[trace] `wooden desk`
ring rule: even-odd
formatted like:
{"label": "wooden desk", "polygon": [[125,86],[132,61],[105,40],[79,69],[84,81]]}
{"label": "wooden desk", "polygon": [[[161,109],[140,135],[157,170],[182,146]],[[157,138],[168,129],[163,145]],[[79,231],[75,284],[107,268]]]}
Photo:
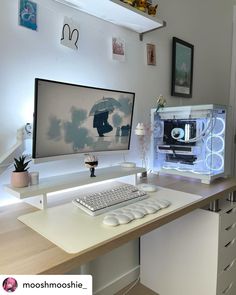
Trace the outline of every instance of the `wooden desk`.
{"label": "wooden desk", "polygon": [[119,236],[105,244],[97,246],[89,250],[79,254],[68,254],[17,220],[18,216],[37,210],[28,205],[22,203],[3,207],[0,207],[0,273],[5,274],[62,274],[83,264],[127,242],[137,238],[144,234],[194,210],[202,207],[217,199],[225,198],[229,192],[236,190],[236,179],[219,179],[210,185],[202,184],[198,181],[183,178],[175,176],[165,176],[149,175],[148,182],[154,183],[160,186],[185,192],[196,194],[202,196],[203,198],[190,205],[184,207],[177,211],[172,212],[154,220],[153,222],[145,224],[133,230]]}

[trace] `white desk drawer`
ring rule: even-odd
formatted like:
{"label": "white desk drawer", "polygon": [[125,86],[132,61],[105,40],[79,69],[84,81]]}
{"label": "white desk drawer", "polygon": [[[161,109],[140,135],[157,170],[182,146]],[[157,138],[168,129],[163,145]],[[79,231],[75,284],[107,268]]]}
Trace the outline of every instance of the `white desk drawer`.
{"label": "white desk drawer", "polygon": [[231,241],[236,237],[236,220],[234,223],[227,227],[223,229],[223,227],[221,230],[219,236],[219,247],[220,249],[230,242]]}
{"label": "white desk drawer", "polygon": [[231,209],[230,209],[221,215],[220,216],[220,229],[224,229],[230,226],[236,222],[236,207]]}
{"label": "white desk drawer", "polygon": [[218,273],[220,274],[236,257],[236,239],[235,239],[231,241],[231,243],[226,246],[219,251],[218,260]]}
{"label": "white desk drawer", "polygon": [[236,293],[236,284],[232,282],[228,287],[221,292],[220,291],[216,293],[218,294],[216,295],[235,295]]}
{"label": "white desk drawer", "polygon": [[223,292],[229,287],[231,283],[235,283],[236,285],[236,257],[235,260],[233,260],[231,264],[227,266],[223,272],[219,274],[218,280],[217,289],[220,294],[224,294]]}

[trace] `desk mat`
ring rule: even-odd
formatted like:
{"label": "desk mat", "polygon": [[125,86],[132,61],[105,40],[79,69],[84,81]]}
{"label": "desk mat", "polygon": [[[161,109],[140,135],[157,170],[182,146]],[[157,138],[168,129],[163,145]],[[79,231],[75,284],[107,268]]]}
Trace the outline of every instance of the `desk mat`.
{"label": "desk mat", "polygon": [[153,214],[147,215],[141,219],[135,220],[127,224],[114,227],[110,227],[103,225],[102,221],[105,214],[94,217],[89,215],[70,203],[39,211],[20,216],[18,219],[26,225],[65,251],[71,254],[81,253],[97,246],[105,243],[144,224],[166,215],[167,215],[202,198],[196,195],[163,188],[159,188],[159,190],[153,193],[150,193],[150,197],[154,196],[160,199],[167,199],[172,203],[171,206],[161,210]]}

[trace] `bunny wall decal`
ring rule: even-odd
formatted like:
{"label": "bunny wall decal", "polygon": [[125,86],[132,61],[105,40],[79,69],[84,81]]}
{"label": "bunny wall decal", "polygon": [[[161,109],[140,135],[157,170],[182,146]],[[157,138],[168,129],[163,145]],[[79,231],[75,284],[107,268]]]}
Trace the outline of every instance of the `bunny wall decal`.
{"label": "bunny wall decal", "polygon": [[64,24],[62,30],[61,40],[61,44],[75,50],[78,50],[78,46],[77,44],[79,37],[79,32],[78,25],[73,22],[73,20],[66,18],[65,17]]}

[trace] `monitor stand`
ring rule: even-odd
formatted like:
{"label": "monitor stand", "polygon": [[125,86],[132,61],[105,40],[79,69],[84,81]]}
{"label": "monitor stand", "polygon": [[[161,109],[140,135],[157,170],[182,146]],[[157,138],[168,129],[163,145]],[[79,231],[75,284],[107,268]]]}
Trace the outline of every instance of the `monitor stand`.
{"label": "monitor stand", "polygon": [[119,165],[123,168],[135,168],[136,167],[136,163],[134,162],[126,161],[125,154],[124,152],[123,154],[123,163],[122,161]]}
{"label": "monitor stand", "polygon": [[96,171],[96,177],[90,177],[88,170],[82,171],[61,175],[53,176],[47,178],[43,178],[39,180],[39,184],[30,186],[23,188],[15,188],[8,184],[4,186],[4,189],[15,196],[26,201],[29,197],[32,201],[32,197],[36,198],[35,202],[33,202],[35,207],[42,209],[47,209],[47,200],[48,194],[54,192],[77,187],[84,185],[92,184],[106,180],[118,178],[133,175],[135,176],[135,185],[137,181],[137,174],[141,173],[145,171],[145,169],[140,167],[131,168],[127,167],[121,166],[114,166],[103,168],[98,168]]}

